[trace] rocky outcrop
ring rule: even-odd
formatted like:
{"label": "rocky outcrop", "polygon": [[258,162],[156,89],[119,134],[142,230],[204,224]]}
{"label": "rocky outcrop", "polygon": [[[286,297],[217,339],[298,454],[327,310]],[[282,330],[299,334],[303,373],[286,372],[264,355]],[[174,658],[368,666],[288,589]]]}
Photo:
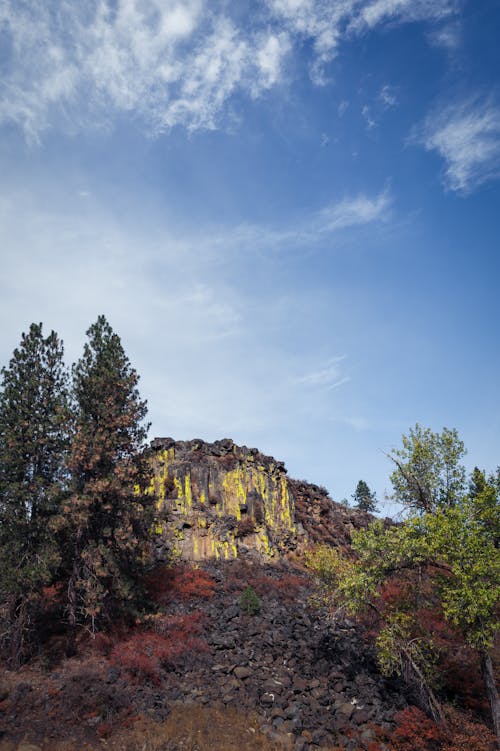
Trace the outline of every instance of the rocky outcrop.
{"label": "rocky outcrop", "polygon": [[268,557],[276,556],[295,547],[306,536],[301,524],[296,520],[294,499],[283,463],[262,454],[256,449],[236,446],[230,438],[209,443],[200,440],[178,441],[168,438],[157,438],[152,442],[154,475],[151,487],[157,495],[160,509],[165,510],[165,523],[159,531],[180,554],[182,558],[189,560],[220,559],[233,559],[243,552],[249,554],[255,553]]}
{"label": "rocky outcrop", "polygon": [[335,547],[346,548],[350,546],[352,532],[362,527],[366,528],[373,519],[371,514],[333,502],[325,488],[302,480],[289,480],[290,491],[295,500],[295,512],[298,523],[302,524],[310,541],[314,543],[326,543]]}
{"label": "rocky outcrop", "polygon": [[352,529],[366,524],[370,517],[333,502],[325,489],[302,481],[290,480],[283,462],[262,454],[257,449],[237,446],[230,438],[208,443],[198,439],[187,441],[176,441],[171,438],[156,438],[151,444],[153,459],[153,475],[151,490],[156,493],[160,510],[164,512],[164,521],[157,530],[157,540],[170,550],[174,550],[184,559],[194,561],[213,559],[234,559],[242,554],[267,558],[280,556],[299,547],[306,541],[323,541],[339,545],[348,545]]}

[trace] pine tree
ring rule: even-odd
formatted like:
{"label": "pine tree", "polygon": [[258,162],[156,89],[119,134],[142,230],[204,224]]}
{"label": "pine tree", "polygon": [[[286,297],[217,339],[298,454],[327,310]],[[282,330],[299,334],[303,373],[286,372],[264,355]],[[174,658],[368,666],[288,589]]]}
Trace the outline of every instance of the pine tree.
{"label": "pine tree", "polygon": [[14,352],[8,367],[2,369],[2,390],[0,394],[0,599],[6,606],[8,624],[4,634],[12,666],[17,667],[29,651],[28,623],[32,620],[37,600],[43,586],[49,583],[58,558],[58,551],[51,525],[58,508],[65,483],[65,460],[69,439],[69,420],[67,376],[63,361],[63,346],[54,331],[44,339],[41,324],[32,323],[28,334],[23,333],[20,345]]}
{"label": "pine tree", "polygon": [[75,404],[75,431],[69,463],[72,479],[72,492],[60,521],[60,528],[66,539],[65,553],[68,581],[68,617],[71,626],[86,625],[93,632],[113,618],[133,613],[140,602],[139,576],[150,556],[150,531],[155,504],[154,497],[144,492],[149,482],[144,445],[148,427],[143,422],[147,412],[146,402],[140,399],[137,387],[138,375],[131,367],[119,339],[102,314],[87,332],[88,338],[82,358],[73,366],[73,385]]}
{"label": "pine tree", "polygon": [[355,492],[352,496],[355,508],[362,511],[371,512],[377,511],[376,494],[372,492],[367,484],[364,480],[360,480],[357,485]]}

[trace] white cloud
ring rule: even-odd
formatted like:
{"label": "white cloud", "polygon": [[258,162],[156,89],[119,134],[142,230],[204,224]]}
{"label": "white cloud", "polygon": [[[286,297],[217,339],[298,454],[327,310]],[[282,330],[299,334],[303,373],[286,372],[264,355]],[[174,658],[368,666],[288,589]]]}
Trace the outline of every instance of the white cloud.
{"label": "white cloud", "polygon": [[321,66],[332,59],[337,53],[338,46],[345,38],[366,33],[375,27],[386,22],[397,23],[405,23],[417,21],[434,21],[450,17],[462,6],[462,0],[270,0],[269,4],[275,16],[281,20],[293,34],[308,38],[313,41],[316,54],[316,59],[312,67],[312,78],[319,83],[325,82]]}
{"label": "white cloud", "polygon": [[261,80],[266,88],[270,88],[280,80],[282,74],[283,60],[290,50],[290,42],[288,36],[283,33],[273,35],[264,35],[261,46],[257,49],[256,61],[262,77]]}
{"label": "white cloud", "polygon": [[453,22],[446,23],[442,26],[431,30],[428,35],[429,42],[437,47],[441,47],[449,52],[453,52],[457,50],[461,44],[462,34],[462,26],[456,21],[451,21]]}
{"label": "white cloud", "polygon": [[386,84],[380,90],[377,96],[368,104],[362,105],[361,114],[365,121],[367,130],[371,130],[379,125],[386,111],[394,108],[397,104],[396,88]]}
{"label": "white cloud", "polygon": [[366,123],[367,130],[372,130],[377,124],[375,120],[372,115],[370,108],[367,104],[362,107],[361,113]]}
{"label": "white cloud", "polygon": [[0,8],[0,26],[5,50],[0,78],[0,122],[12,122],[23,128],[28,140],[37,141],[48,127],[66,128],[70,130],[109,126],[117,113],[127,112],[153,134],[178,125],[192,129],[217,127],[229,101],[237,91],[255,98],[284,80],[287,56],[303,48],[304,38],[312,42],[311,76],[316,84],[326,83],[325,64],[335,56],[339,44],[380,24],[450,18],[460,5],[458,0],[260,0],[250,14],[232,13],[231,4],[214,5],[206,0],[51,0],[41,3],[20,3],[15,0],[4,0]]}
{"label": "white cloud", "polygon": [[342,369],[339,364],[345,360],[345,356],[329,358],[326,362],[294,379],[296,384],[312,388],[323,388],[329,390],[336,388],[350,381],[350,376],[342,374]]}
{"label": "white cloud", "polygon": [[379,98],[385,108],[389,109],[395,107],[397,103],[397,99],[396,92],[395,88],[387,84],[382,87],[382,88],[379,94]]}
{"label": "white cloud", "polygon": [[345,100],[344,100],[342,101],[341,101],[338,107],[338,115],[339,117],[343,117],[343,116],[349,107],[350,105],[349,101]]}
{"label": "white cloud", "polygon": [[233,252],[250,249],[254,254],[265,254],[270,251],[282,253],[298,249],[310,252],[323,247],[328,240],[328,247],[332,247],[331,239],[342,233],[354,236],[364,226],[386,223],[390,218],[393,199],[389,190],[385,189],[379,193],[372,196],[361,193],[356,196],[347,196],[305,216],[294,224],[289,222],[286,227],[258,224],[244,224],[220,231],[208,232],[208,239],[204,239],[205,247],[211,247],[218,253]]}
{"label": "white cloud", "polygon": [[467,194],[482,184],[500,176],[500,106],[490,100],[475,99],[448,106],[444,109],[428,117],[421,129],[413,134],[411,141],[422,144],[428,151],[436,151],[445,161],[444,181],[447,188],[460,193]]}
{"label": "white cloud", "polygon": [[389,191],[385,190],[373,198],[361,194],[356,197],[349,197],[322,210],[319,215],[318,228],[323,232],[333,232],[342,229],[366,224],[374,222],[384,221],[388,220],[392,200]]}
{"label": "white cloud", "polygon": [[350,22],[350,29],[356,31],[371,28],[386,21],[409,22],[441,19],[450,15],[456,11],[460,4],[457,0],[371,0],[371,2],[363,3],[363,6]]}
{"label": "white cloud", "polygon": [[28,140],[36,141],[49,125],[68,123],[78,127],[108,123],[116,112],[130,112],[154,133],[179,124],[190,129],[214,128],[223,106],[238,87],[256,97],[280,80],[282,62],[289,49],[287,34],[266,29],[250,30],[239,29],[222,13],[211,12],[204,0],[165,0],[118,0],[115,6],[104,0],[62,1],[20,6],[15,0],[6,0],[0,13],[0,21],[10,41],[11,58],[0,86],[0,120],[14,122],[23,127]]}

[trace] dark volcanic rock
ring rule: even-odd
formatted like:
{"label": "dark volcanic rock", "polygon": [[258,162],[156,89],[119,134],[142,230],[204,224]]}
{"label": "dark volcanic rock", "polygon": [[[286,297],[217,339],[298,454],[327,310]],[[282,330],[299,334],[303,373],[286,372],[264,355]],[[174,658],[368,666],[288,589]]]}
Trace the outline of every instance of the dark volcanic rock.
{"label": "dark volcanic rock", "polygon": [[166,516],[156,540],[160,558],[164,549],[176,549],[184,559],[196,561],[211,559],[230,560],[242,555],[271,559],[299,547],[306,541],[322,541],[341,546],[349,544],[352,530],[366,525],[372,517],[333,502],[324,488],[301,481],[289,480],[283,463],[254,449],[235,445],[230,438],[208,443],[198,439],[190,441],[175,441],[171,438],[157,438],[152,441],[153,484]]}

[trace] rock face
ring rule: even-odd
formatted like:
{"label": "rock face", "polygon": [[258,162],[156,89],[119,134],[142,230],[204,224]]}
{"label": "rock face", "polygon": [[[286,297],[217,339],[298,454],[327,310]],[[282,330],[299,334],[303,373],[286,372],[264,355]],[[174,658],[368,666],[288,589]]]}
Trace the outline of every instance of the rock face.
{"label": "rock face", "polygon": [[171,438],[156,438],[151,445],[153,456],[153,477],[151,489],[157,494],[160,510],[165,511],[165,521],[158,530],[158,537],[170,550],[174,549],[185,560],[198,561],[210,559],[230,560],[242,554],[268,558],[282,555],[308,540],[348,546],[352,529],[366,524],[371,517],[334,503],[325,489],[302,481],[289,480],[283,463],[261,453],[257,449],[237,446],[230,438],[210,443],[197,439],[190,441],[175,441]]}
{"label": "rock face", "polygon": [[306,536],[303,527],[296,519],[294,498],[284,464],[261,454],[258,450],[237,446],[229,439],[208,443],[201,440],[178,441],[168,438],[157,438],[152,442],[154,475],[152,486],[158,497],[160,509],[165,511],[166,522],[159,531],[185,560],[232,559],[243,553],[254,553],[271,558],[293,548]]}

